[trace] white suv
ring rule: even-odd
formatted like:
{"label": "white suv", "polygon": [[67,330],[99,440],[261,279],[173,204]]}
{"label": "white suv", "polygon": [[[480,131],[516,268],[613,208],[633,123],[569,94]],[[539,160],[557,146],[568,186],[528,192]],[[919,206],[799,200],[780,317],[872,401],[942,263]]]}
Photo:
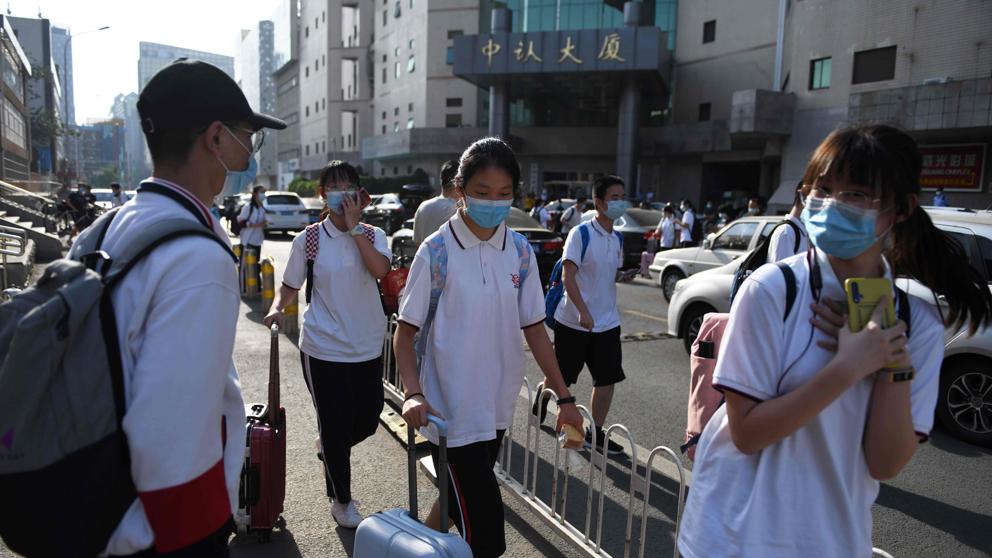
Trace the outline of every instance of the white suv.
{"label": "white suv", "polygon": [[[992,328],[985,328],[969,338],[965,330],[947,329],[945,336],[945,352],[937,408],[937,417],[942,425],[957,438],[992,447]],[[739,257],[728,264],[700,273],[677,283],[668,308],[668,333],[683,339],[687,353],[697,333],[704,314],[711,312],[729,312],[733,275],[744,258]],[[992,212],[926,207],[935,225],[955,238],[963,247],[971,264],[992,287]],[[927,301],[935,301],[932,292],[915,280],[903,277],[896,279],[897,286]]]}
{"label": "white suv", "polygon": [[266,227],[266,232],[280,232],[301,231],[310,224],[309,209],[296,192],[278,191],[266,191],[263,205],[268,223]]}

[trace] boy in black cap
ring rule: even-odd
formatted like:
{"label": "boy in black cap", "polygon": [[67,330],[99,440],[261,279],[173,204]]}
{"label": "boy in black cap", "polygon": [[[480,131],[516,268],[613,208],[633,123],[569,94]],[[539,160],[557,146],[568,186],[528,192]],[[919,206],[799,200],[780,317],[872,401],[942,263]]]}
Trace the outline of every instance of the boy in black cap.
{"label": "boy in black cap", "polygon": [[262,128],[286,128],[282,121],[253,111],[236,83],[220,69],[203,62],[179,59],[156,74],[141,93],[137,106],[154,167],[153,176],[140,185],[133,201],[118,209],[100,247],[112,258],[134,233],[162,219],[188,218],[217,235],[217,239],[189,235],[162,244],[152,256],[141,260],[113,291],[112,299],[123,363],[127,408],[123,423],[130,452],[132,476],[138,495],[108,542],[105,554],[152,556],[174,552],[186,556],[226,556],[243,457],[244,408],[232,354],[240,301],[237,273],[232,257],[223,249],[230,241],[208,209],[227,181],[239,187],[254,180],[255,154],[262,143]]}

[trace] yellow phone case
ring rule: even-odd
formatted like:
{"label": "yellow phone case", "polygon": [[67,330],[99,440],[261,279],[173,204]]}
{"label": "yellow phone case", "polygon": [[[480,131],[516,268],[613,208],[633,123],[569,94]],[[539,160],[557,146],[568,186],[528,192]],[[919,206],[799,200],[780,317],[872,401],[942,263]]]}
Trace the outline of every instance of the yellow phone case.
{"label": "yellow phone case", "polygon": [[845,281],[845,291],[847,295],[849,327],[852,332],[858,332],[867,324],[879,300],[887,294],[890,296],[889,306],[885,309],[883,328],[892,327],[896,322],[894,303],[892,299],[893,291],[891,281],[886,278],[850,278]]}

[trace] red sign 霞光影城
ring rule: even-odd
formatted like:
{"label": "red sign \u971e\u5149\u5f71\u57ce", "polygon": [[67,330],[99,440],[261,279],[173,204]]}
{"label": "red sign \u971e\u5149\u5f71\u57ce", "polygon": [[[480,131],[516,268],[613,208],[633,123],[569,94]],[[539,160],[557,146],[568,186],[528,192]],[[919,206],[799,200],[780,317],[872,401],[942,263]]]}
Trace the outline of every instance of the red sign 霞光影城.
{"label": "red sign \u971e\u5149\u5f71\u57ce", "polygon": [[941,188],[945,190],[976,191],[982,190],[983,167],[985,156],[985,144],[958,144],[956,145],[942,145],[920,146],[922,161],[921,187],[926,190]]}

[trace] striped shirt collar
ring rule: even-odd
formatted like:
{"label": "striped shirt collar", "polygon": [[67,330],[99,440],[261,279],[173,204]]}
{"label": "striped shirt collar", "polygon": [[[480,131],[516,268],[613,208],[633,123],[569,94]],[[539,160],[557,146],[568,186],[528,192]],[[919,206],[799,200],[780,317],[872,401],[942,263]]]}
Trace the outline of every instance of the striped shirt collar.
{"label": "striped shirt collar", "polygon": [[210,228],[214,228],[213,217],[208,207],[188,190],[184,187],[174,182],[157,177],[151,176],[142,182],[152,182],[169,188],[184,196],[194,203],[209,224]]}

